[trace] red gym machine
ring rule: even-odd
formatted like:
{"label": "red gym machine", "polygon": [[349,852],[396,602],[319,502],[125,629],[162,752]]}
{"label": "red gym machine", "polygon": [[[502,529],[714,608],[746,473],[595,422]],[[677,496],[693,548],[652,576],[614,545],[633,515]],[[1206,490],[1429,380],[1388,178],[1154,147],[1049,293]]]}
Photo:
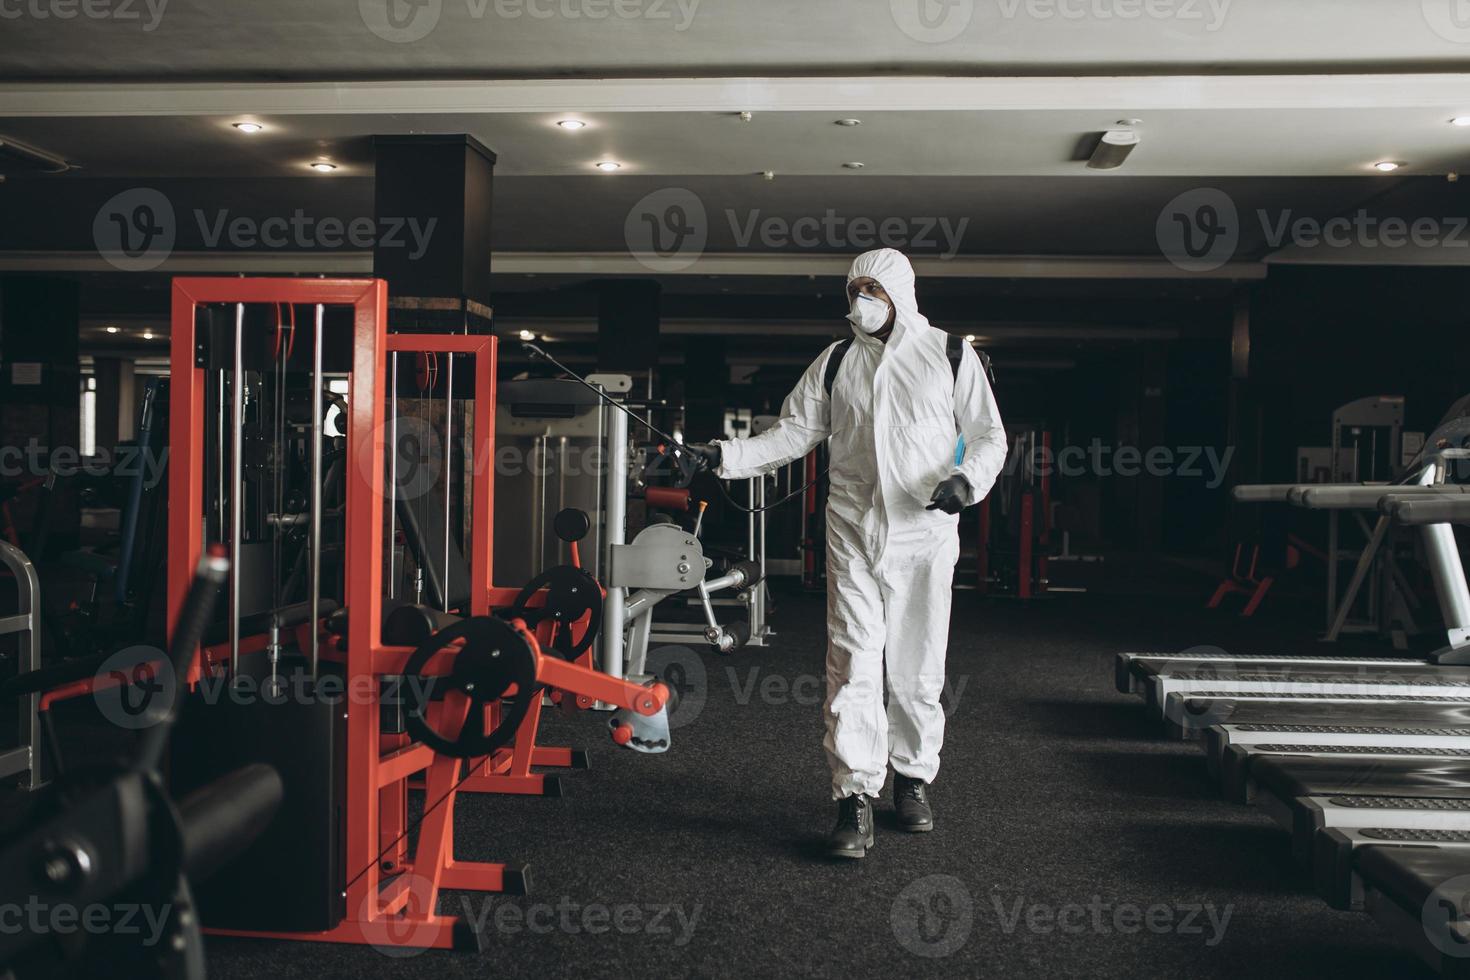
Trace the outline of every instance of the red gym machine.
{"label": "red gym machine", "polygon": [[[305,681],[306,698],[195,705],[195,716],[207,719],[192,760],[175,757],[179,774],[274,750],[287,789],[281,817],[257,846],[280,846],[281,835],[319,833],[324,844],[263,869],[246,866],[225,877],[230,894],[200,904],[212,932],[300,940],[452,948],[479,945],[469,922],[437,911],[439,890],[511,891],[524,887],[524,875],[504,864],[455,858],[455,804],[461,792],[543,792],[531,765],[570,765],[570,751],[534,747],[543,689],[653,715],[669,696],[664,686],[631,684],[590,669],[585,649],[566,659],[595,626],[590,611],[554,622],[536,615],[545,594],[491,584],[496,338],[386,333],[387,287],[381,280],[207,278],[174,280],[168,592],[171,612],[180,609],[205,543],[223,543],[233,555],[223,630],[205,640],[187,678],[201,703],[222,683],[243,689],[252,669],[276,686],[291,669]],[[441,357],[445,390],[443,473],[444,521],[461,510],[468,595],[462,617],[450,611],[450,561],[440,566],[441,609],[415,646],[384,642],[384,618],[395,602],[393,507],[399,488],[386,367],[392,354]],[[408,847],[407,781],[421,772],[426,795],[416,843]],[[318,897],[307,915],[284,911],[297,891]],[[455,365],[473,409],[453,411]],[[298,490],[282,491],[280,473],[300,472]],[[333,434],[323,421],[334,403],[341,411]],[[262,584],[260,568],[279,576]]]}

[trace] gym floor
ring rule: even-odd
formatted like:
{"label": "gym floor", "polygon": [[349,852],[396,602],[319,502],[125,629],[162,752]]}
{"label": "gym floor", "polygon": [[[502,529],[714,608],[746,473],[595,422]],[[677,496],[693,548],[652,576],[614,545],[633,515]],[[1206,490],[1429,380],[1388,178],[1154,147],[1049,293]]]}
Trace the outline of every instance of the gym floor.
{"label": "gym floor", "polygon": [[891,826],[891,796],[880,805],[877,846],[863,862],[832,863],[819,855],[830,817],[819,705],[825,638],[822,596],[777,593],[779,642],[725,659],[701,653],[705,677],[688,668],[673,750],[661,756],[632,756],[600,737],[594,718],[552,719],[545,741],[588,747],[592,768],[567,776],[563,798],[471,797],[460,802],[459,857],[529,864],[532,884],[528,897],[450,895],[442,908],[484,918],[486,950],[482,955],[424,952],[388,964],[376,949],[213,939],[210,943],[211,976],[219,978],[393,976],[399,979],[510,976],[828,976],[861,969],[865,975],[1042,976],[1272,976],[1419,975],[1417,963],[1360,915],[1329,910],[1289,858],[1287,837],[1258,812],[1220,800],[1195,745],[1162,741],[1137,702],[1112,690],[1112,657],[1124,649],[1182,649],[1208,642],[1234,652],[1301,651],[1312,633],[1308,623],[1247,621],[1201,609],[1202,577],[1173,583],[1178,595],[1064,594],[1032,603],[988,601],[957,591],[949,661],[949,720],[943,770],[933,789],[937,830],[908,836]]}

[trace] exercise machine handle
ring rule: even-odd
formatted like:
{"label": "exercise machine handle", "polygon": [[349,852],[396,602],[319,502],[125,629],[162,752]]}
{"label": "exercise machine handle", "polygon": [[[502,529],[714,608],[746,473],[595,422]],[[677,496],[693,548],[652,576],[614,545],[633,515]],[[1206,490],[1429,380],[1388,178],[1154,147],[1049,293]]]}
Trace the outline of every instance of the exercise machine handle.
{"label": "exercise machine handle", "polygon": [[205,880],[242,853],[272,821],[281,804],[284,793],[283,783],[276,769],[266,764],[254,763],[236,770],[199,789],[179,802],[184,873],[193,880]]}

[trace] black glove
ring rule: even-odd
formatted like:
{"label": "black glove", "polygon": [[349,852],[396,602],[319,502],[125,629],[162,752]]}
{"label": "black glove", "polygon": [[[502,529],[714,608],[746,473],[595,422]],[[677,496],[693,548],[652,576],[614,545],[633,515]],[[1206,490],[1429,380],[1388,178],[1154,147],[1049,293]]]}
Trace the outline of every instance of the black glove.
{"label": "black glove", "polygon": [[925,509],[930,510],[941,510],[948,514],[958,514],[963,510],[971,489],[970,484],[963,475],[954,475],[939,483],[931,496],[931,502]]}
{"label": "black glove", "polygon": [[695,443],[688,443],[683,446],[684,450],[699,461],[702,467],[712,471],[718,469],[722,461],[722,450],[718,444]]}

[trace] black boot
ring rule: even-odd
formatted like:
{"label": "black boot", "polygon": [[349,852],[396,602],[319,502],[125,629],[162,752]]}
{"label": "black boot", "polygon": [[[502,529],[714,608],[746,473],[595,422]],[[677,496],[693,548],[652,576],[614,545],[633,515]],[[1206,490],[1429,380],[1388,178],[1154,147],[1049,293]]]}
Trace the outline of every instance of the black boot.
{"label": "black boot", "polygon": [[927,798],[927,784],[921,780],[896,773],[894,781],[894,796],[898,823],[901,829],[911,832],[925,832],[933,830],[934,825],[931,807]]}
{"label": "black boot", "polygon": [[871,801],[861,793],[839,800],[837,822],[827,840],[828,856],[842,858],[863,858],[874,843],[874,821]]}

